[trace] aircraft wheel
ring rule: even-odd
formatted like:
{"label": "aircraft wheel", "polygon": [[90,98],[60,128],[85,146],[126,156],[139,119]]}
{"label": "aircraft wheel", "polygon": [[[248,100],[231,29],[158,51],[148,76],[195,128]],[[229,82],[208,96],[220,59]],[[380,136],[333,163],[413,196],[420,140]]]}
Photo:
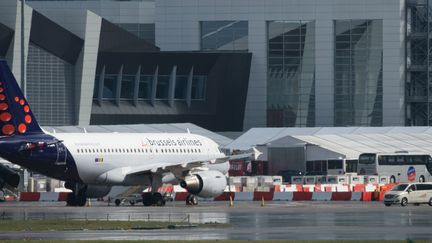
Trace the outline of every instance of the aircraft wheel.
{"label": "aircraft wheel", "polygon": [[147,192],[142,194],[143,204],[145,206],[151,206],[153,202],[152,197],[152,193]]}
{"label": "aircraft wheel", "polygon": [[74,193],[69,193],[67,196],[67,201],[66,199],[67,205],[68,206],[77,206],[77,202],[76,202]]}
{"label": "aircraft wheel", "polygon": [[76,197],[77,205],[78,206],[82,207],[86,205],[86,203],[87,199],[85,195],[79,195]]}
{"label": "aircraft wheel", "polygon": [[153,204],[157,206],[164,206],[165,204],[165,202],[162,195],[159,193],[154,193],[153,196]]}
{"label": "aircraft wheel", "polygon": [[198,200],[196,196],[192,194],[189,194],[186,199],[186,205],[189,205],[193,206],[194,205],[198,205]]}

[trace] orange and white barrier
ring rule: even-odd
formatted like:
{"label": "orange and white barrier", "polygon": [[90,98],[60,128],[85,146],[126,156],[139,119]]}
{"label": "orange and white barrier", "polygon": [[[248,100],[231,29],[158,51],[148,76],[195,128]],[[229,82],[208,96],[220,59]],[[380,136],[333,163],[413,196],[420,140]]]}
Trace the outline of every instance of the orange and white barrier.
{"label": "orange and white barrier", "polygon": [[[354,185],[334,184],[319,184],[311,185],[292,184],[288,185],[281,185],[276,189],[268,191],[256,191],[246,192],[238,191],[238,187],[227,188],[227,190],[234,189],[237,191],[226,191],[221,195],[214,199],[208,199],[210,200],[223,201],[231,199],[237,201],[255,201],[259,200],[272,201],[352,201],[383,201],[384,193],[392,188],[395,184],[387,184],[383,185],[375,184],[358,184]],[[68,192],[20,192],[19,201],[66,201]],[[174,201],[185,201],[188,193],[185,189],[178,186],[165,186],[158,191],[163,192],[174,192]]]}
{"label": "orange and white barrier", "polygon": [[57,201],[66,201],[67,198],[68,192],[21,192],[19,196],[19,201],[52,201],[50,202]]}

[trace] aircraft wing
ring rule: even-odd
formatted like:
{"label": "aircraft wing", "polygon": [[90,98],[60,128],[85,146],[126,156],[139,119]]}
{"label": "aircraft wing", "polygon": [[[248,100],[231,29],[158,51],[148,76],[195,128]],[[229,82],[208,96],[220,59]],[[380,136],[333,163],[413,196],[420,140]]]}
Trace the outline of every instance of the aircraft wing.
{"label": "aircraft wing", "polygon": [[183,172],[193,170],[191,169],[202,167],[206,163],[216,164],[220,163],[224,163],[230,160],[241,159],[252,159],[256,160],[261,153],[256,148],[252,148],[252,151],[248,153],[237,154],[214,159],[215,160],[203,161],[188,161],[181,163],[171,164],[173,163],[161,163],[156,166],[152,165],[143,165],[138,167],[134,167],[130,169],[130,170],[127,174],[129,175],[147,173],[151,172],[152,173],[158,173],[171,172],[175,174],[176,176],[180,176]]}
{"label": "aircraft wing", "polygon": [[207,161],[189,161],[187,162],[174,164],[170,163],[163,163],[158,164],[158,166],[149,165],[145,165],[131,168],[128,172],[127,175],[141,174],[150,173],[160,173],[178,171],[188,171],[194,168],[201,167]]}
{"label": "aircraft wing", "polygon": [[256,158],[261,154],[258,150],[254,149],[251,153],[246,153],[240,154],[217,158],[211,160],[189,161],[185,161],[180,163],[171,161],[146,164],[131,167],[131,166],[116,168],[112,170],[108,171],[104,173],[99,176],[99,181],[109,180],[112,182],[116,182],[121,183],[128,179],[128,178],[157,173],[157,174],[161,174],[166,172],[170,172],[174,174],[176,178],[181,179],[188,175],[188,172],[192,170],[207,170],[207,168],[203,168],[204,163],[225,163],[226,161],[234,159],[249,158],[253,157]]}

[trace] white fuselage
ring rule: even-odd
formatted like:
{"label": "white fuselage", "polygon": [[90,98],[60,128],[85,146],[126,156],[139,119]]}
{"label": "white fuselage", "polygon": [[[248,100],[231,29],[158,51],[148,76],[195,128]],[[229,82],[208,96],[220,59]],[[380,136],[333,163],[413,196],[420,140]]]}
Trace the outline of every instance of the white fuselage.
{"label": "white fuselage", "polygon": [[56,133],[51,134],[63,142],[73,157],[77,167],[78,173],[82,181],[87,184],[96,184],[100,183],[100,175],[118,168],[125,170],[143,167],[156,169],[196,161],[211,161],[226,156],[219,149],[218,144],[208,138],[198,135],[186,133],[61,133]]}

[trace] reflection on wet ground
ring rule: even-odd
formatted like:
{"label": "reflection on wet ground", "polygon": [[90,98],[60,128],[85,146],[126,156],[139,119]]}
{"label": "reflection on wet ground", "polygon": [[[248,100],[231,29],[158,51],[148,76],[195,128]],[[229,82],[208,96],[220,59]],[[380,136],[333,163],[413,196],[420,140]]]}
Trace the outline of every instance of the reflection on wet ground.
{"label": "reflection on wet ground", "polygon": [[211,222],[228,223],[231,227],[215,228],[204,228],[125,231],[75,231],[53,232],[4,232],[0,231],[0,239],[21,239],[25,238],[44,239],[157,239],[165,240],[182,239],[241,239],[246,240],[269,239],[303,239],[307,240],[320,239],[326,240],[345,239],[380,239],[384,240],[401,239],[432,239],[432,206],[384,207],[380,202],[271,202],[262,207],[256,202],[237,202],[234,207],[229,207],[226,202],[202,202],[196,207],[188,207],[179,202],[170,203],[164,208],[135,206],[123,207],[109,207],[101,203],[96,203],[93,207],[77,208],[64,207],[61,203],[23,203],[9,202],[0,205],[0,219],[67,219],[130,220],[159,220],[177,222],[206,223]]}

